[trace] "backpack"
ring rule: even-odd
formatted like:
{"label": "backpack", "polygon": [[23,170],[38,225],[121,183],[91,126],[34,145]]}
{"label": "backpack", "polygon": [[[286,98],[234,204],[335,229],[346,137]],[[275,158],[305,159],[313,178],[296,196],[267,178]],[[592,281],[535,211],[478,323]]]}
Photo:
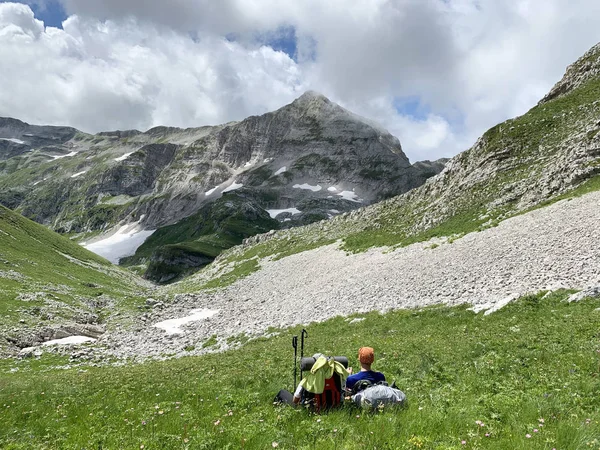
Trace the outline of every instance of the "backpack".
{"label": "backpack", "polygon": [[352,396],[352,400],[356,405],[364,408],[377,409],[381,406],[392,405],[403,406],[406,401],[406,395],[398,389],[387,385],[388,384],[384,382],[379,384],[371,385],[359,391]]}
{"label": "backpack", "polygon": [[340,406],[342,402],[341,382],[338,375],[336,373],[331,377],[325,380],[325,385],[323,393],[319,394],[315,394],[308,391],[304,390],[303,395],[302,402],[308,405],[317,413]]}

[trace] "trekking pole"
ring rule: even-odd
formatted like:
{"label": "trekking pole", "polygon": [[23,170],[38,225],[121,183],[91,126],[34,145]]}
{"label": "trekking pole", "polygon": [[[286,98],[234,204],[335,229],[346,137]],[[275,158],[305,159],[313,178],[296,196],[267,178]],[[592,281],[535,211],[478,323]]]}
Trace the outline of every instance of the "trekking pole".
{"label": "trekking pole", "polygon": [[296,334],[292,339],[292,345],[294,349],[294,382],[293,387],[294,391],[296,389],[297,373],[297,345],[298,337]]}
{"label": "trekking pole", "polygon": [[[307,332],[304,328],[301,333],[301,360],[304,356],[304,351],[305,335],[307,338],[308,334]],[[302,375],[303,373],[302,368],[302,364],[300,367],[300,377],[302,380]]]}

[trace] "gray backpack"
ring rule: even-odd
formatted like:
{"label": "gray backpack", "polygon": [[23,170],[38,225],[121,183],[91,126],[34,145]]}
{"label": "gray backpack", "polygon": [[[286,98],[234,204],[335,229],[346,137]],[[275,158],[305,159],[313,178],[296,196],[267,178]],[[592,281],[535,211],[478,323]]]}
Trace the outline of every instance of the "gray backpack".
{"label": "gray backpack", "polygon": [[376,409],[380,407],[395,405],[402,406],[406,403],[406,395],[400,390],[385,384],[376,384],[362,390],[353,396],[352,397],[352,401],[358,406],[366,408]]}

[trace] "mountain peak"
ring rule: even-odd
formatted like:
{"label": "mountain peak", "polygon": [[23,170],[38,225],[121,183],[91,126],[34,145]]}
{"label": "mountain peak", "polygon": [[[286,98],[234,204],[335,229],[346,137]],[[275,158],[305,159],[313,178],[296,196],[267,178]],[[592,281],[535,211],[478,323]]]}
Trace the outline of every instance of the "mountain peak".
{"label": "mountain peak", "polygon": [[295,100],[294,103],[298,102],[301,103],[305,103],[319,101],[325,103],[330,103],[330,101],[327,97],[320,93],[312,90],[308,90]]}
{"label": "mountain peak", "polygon": [[600,77],[600,42],[589,50],[578,60],[574,63],[568,66],[564,76],[539,103],[541,105],[549,101],[567,94],[588,81]]}

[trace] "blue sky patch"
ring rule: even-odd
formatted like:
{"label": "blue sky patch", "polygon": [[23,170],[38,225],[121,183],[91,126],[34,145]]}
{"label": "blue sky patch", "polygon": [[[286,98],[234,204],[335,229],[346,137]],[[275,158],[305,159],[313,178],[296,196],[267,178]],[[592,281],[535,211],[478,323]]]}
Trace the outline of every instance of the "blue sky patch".
{"label": "blue sky patch", "polygon": [[13,0],[0,0],[0,3],[9,3],[7,2],[28,4],[33,11],[36,18],[43,21],[46,26],[54,27],[62,29],[62,23],[68,17],[61,3],[56,0],[39,1]]}
{"label": "blue sky patch", "polygon": [[275,32],[266,34],[265,36],[264,44],[271,47],[276,51],[281,51],[287,54],[292,59],[296,61],[297,59],[297,40],[295,27],[290,26],[278,28]]}
{"label": "blue sky patch", "polygon": [[409,116],[417,120],[426,120],[431,111],[430,107],[421,103],[420,97],[416,96],[410,96],[406,97],[399,97],[395,98],[393,104],[397,112],[402,115]]}
{"label": "blue sky patch", "polygon": [[[292,59],[297,62],[297,57],[298,55],[296,29],[292,26],[286,26],[284,27],[280,27],[275,30],[252,34],[250,40],[253,45],[262,45],[270,47],[276,51],[281,51],[287,54]],[[242,42],[249,37],[236,33],[227,33],[224,38],[231,42]]]}

